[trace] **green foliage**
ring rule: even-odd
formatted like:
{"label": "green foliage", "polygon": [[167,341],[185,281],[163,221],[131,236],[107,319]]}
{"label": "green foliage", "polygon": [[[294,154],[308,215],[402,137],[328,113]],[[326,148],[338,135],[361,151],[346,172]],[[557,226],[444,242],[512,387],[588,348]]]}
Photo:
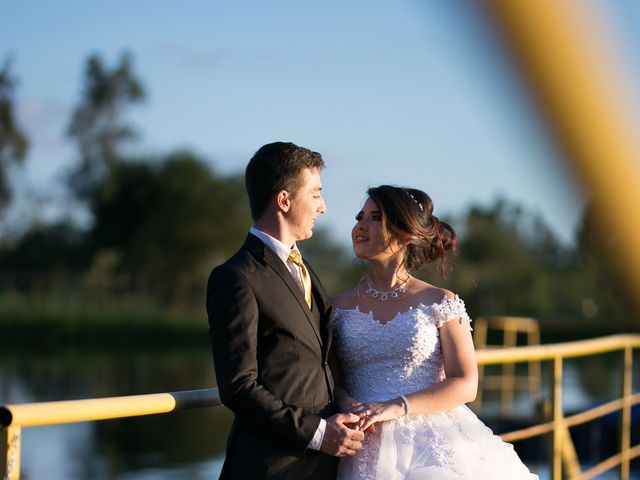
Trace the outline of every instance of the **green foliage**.
{"label": "green foliage", "polygon": [[37,272],[48,271],[52,272],[71,269],[75,270],[86,268],[91,254],[87,240],[87,235],[68,222],[59,222],[59,223],[35,225],[23,234],[15,245],[6,245],[0,248],[0,257],[3,269],[16,271]]}
{"label": "green foliage", "polygon": [[307,258],[322,281],[325,288],[332,297],[351,289],[359,282],[364,272],[364,264],[355,259],[354,255],[332,239],[328,230],[316,227],[311,239],[301,242],[301,248]]}
{"label": "green foliage", "polygon": [[[157,158],[131,159],[122,152],[127,141],[135,139],[135,131],[124,119],[130,106],[144,99],[144,90],[132,67],[131,58],[125,54],[114,68],[108,68],[96,54],[88,59],[83,94],[70,122],[67,134],[77,142],[80,158],[68,184],[90,210],[93,223],[85,230],[66,222],[34,226],[13,242],[0,242],[0,329],[27,332],[39,323],[46,323],[52,339],[59,323],[65,332],[114,332],[139,320],[139,333],[161,318],[164,330],[172,332],[179,323],[204,322],[204,289],[209,270],[229,257],[241,244],[251,223],[241,175],[221,176],[211,169],[205,160],[189,152],[168,153]],[[420,275],[427,280],[457,292],[464,299],[471,315],[525,315],[539,318],[544,328],[587,325],[630,326],[639,316],[629,308],[620,279],[610,262],[616,248],[616,236],[598,229],[589,208],[574,249],[563,247],[540,218],[503,199],[487,207],[472,206],[453,224],[459,233],[459,253],[446,280],[430,270]],[[349,250],[334,242],[326,230],[319,229],[301,247],[332,297],[360,283],[366,268]],[[10,192],[6,179],[6,167],[23,159],[29,143],[16,125],[13,113],[13,83],[8,62],[0,72],[0,209],[9,201]],[[109,324],[107,331],[90,327]]]}
{"label": "green foliage", "polygon": [[489,207],[471,206],[461,221],[459,254],[455,260],[453,269],[446,286],[462,295],[473,315],[524,315],[538,318],[546,329],[557,329],[603,325],[630,325],[633,317],[624,298],[622,284],[605,260],[611,256],[600,244],[602,233],[592,228],[588,213],[576,250],[563,247],[539,218],[504,200],[499,200]]}
{"label": "green foliage", "polygon": [[126,162],[114,167],[99,186],[92,201],[94,225],[90,233],[97,252],[107,249],[114,249],[120,257],[119,268],[129,271],[166,276],[198,271],[216,259],[229,255],[248,231],[249,218],[240,177],[217,177],[202,160],[189,153],[176,153],[154,162]]}
{"label": "green foliage", "polygon": [[135,130],[124,121],[124,114],[129,105],[144,100],[144,88],[133,71],[131,56],[125,53],[121,56],[119,64],[112,69],[105,66],[99,56],[93,55],[88,59],[85,74],[85,85],[82,100],[74,112],[68,128],[68,135],[77,142],[80,155],[80,162],[69,178],[71,189],[81,198],[90,196],[103,175],[118,164],[123,159],[122,149],[126,141],[136,138]]}
{"label": "green foliage", "polygon": [[18,126],[15,118],[13,102],[14,90],[16,81],[12,76],[10,70],[10,62],[7,60],[0,72],[0,211],[7,207],[11,199],[11,190],[7,173],[7,169],[11,164],[20,163],[24,160],[29,144],[27,137]]}
{"label": "green foliage", "polygon": [[607,321],[612,318],[621,319],[629,324],[637,323],[640,315],[632,298],[638,295],[624,280],[622,274],[616,267],[614,260],[618,255],[618,233],[601,227],[596,220],[593,205],[587,205],[582,223],[577,234],[576,250],[573,265],[576,271],[579,272],[586,301],[585,307],[589,310],[591,317],[600,321]]}
{"label": "green foliage", "polygon": [[94,252],[92,270],[94,277],[111,278],[124,271],[143,280],[146,287],[161,294],[171,303],[189,304],[195,301],[201,301],[202,289],[211,268],[235,251],[248,231],[250,223],[248,209],[241,180],[238,176],[220,177],[213,173],[202,160],[189,153],[181,152],[153,161],[126,162],[115,166],[99,185],[91,202],[94,224],[89,234]]}
{"label": "green foliage", "polygon": [[494,205],[487,208],[471,206],[461,229],[460,254],[457,259],[453,279],[453,283],[467,302],[475,306],[479,313],[534,315],[549,314],[554,307],[554,285],[553,276],[559,272],[557,257],[561,257],[562,249],[539,219],[529,217],[517,206],[508,204],[503,200],[497,200]]}

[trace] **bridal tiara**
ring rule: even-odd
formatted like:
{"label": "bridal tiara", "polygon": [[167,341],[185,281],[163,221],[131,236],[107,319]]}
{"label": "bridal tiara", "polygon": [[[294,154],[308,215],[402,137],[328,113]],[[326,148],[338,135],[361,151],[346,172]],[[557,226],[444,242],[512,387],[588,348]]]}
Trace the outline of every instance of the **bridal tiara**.
{"label": "bridal tiara", "polygon": [[411,198],[411,199],[418,207],[421,212],[425,211],[424,210],[423,204],[417,200],[416,199],[413,194],[412,194],[408,191],[406,189],[402,188],[402,191]]}

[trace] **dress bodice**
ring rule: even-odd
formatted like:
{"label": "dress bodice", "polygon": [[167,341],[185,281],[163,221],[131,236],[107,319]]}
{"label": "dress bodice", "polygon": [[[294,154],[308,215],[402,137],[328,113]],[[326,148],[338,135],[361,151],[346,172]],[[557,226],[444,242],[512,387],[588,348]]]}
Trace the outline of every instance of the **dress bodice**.
{"label": "dress bodice", "polygon": [[377,321],[372,312],[365,313],[360,311],[358,307],[351,309],[336,308],[334,334],[338,358],[341,363],[347,389],[352,397],[362,402],[383,401],[420,390],[445,378],[440,345],[439,328],[445,323],[454,319],[467,324],[471,321],[465,309],[464,302],[456,295],[454,298],[443,298],[441,302],[429,305],[421,304],[399,313],[392,319],[384,323]]}

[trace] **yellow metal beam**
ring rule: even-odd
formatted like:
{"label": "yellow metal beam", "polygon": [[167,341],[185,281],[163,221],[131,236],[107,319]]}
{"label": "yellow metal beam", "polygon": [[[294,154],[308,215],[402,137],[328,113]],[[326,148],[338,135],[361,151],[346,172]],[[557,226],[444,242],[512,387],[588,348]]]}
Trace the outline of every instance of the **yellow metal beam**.
{"label": "yellow metal beam", "polygon": [[[632,375],[633,369],[633,352],[631,348],[627,347],[624,352],[624,366],[622,391],[623,405],[620,421],[620,429],[621,433],[620,440],[620,451],[624,453],[625,451],[629,450],[631,443],[631,423],[632,395],[633,379]],[[620,478],[625,479],[629,478],[630,468],[630,459],[623,456],[623,460],[620,469]]]}
{"label": "yellow metal beam", "polygon": [[217,389],[204,389],[200,390],[116,397],[36,403],[15,405],[5,405],[0,408],[0,421],[4,426],[13,425],[28,427],[119,418],[164,413],[170,412],[177,409],[221,405]]}
{"label": "yellow metal beam", "polygon": [[[598,13],[586,9],[596,7],[598,2],[585,2],[581,0],[489,0],[484,3],[504,34],[505,43],[512,52],[540,106],[567,159],[593,201],[594,213],[603,232],[608,232],[616,242],[617,264],[632,292],[640,293],[640,177],[637,119],[627,110],[630,103],[620,80],[622,73],[613,71],[610,59],[615,53],[609,39],[605,37],[602,29],[596,29]],[[640,294],[634,296],[640,308]]]}
{"label": "yellow metal beam", "polygon": [[480,350],[476,351],[476,359],[479,365],[499,364],[505,362],[523,362],[541,360],[552,360],[559,355],[565,358],[573,358],[624,349],[628,346],[632,348],[640,348],[640,334],[619,334],[593,339],[544,345],[499,349]]}

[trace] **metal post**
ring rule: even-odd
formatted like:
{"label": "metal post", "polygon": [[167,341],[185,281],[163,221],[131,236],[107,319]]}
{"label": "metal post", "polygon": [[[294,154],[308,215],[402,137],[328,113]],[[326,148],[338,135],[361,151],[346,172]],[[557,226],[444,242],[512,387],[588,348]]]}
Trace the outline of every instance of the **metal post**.
{"label": "metal post", "polygon": [[[475,321],[474,336],[474,341],[476,350],[486,349],[487,344],[487,339],[488,321],[484,317],[480,317]],[[485,366],[482,364],[478,366],[478,380],[477,393],[474,405],[477,412],[481,411],[484,390]]]}
{"label": "metal post", "polygon": [[631,408],[632,380],[633,358],[633,353],[631,345],[627,344],[624,350],[623,380],[622,385],[622,398],[623,404],[621,414],[621,425],[620,450],[621,454],[620,477],[621,480],[628,480],[630,472],[630,463],[629,454],[630,444]]}
{"label": "metal post", "polygon": [[20,476],[20,455],[21,433],[21,427],[17,426],[10,426],[0,429],[0,474],[3,480],[19,480]]}
{"label": "metal post", "polygon": [[[541,400],[541,365],[540,361],[529,361],[528,364],[529,391],[532,399],[536,404]],[[528,345],[540,345],[540,333],[537,327],[534,329],[530,329],[528,333]]]}
{"label": "metal post", "polygon": [[[515,363],[509,362],[503,364],[502,368],[501,409],[502,414],[506,416],[511,415],[513,411],[514,394],[515,386]],[[511,321],[507,321],[504,326],[504,334],[503,343],[505,348],[511,348],[516,346],[517,338],[517,325]]]}
{"label": "metal post", "polygon": [[563,360],[561,356],[555,356],[553,366],[553,386],[552,390],[553,412],[553,419],[554,425],[552,447],[552,480],[562,480],[562,442],[563,432],[559,425],[563,418],[562,405],[562,390],[563,368]]}

